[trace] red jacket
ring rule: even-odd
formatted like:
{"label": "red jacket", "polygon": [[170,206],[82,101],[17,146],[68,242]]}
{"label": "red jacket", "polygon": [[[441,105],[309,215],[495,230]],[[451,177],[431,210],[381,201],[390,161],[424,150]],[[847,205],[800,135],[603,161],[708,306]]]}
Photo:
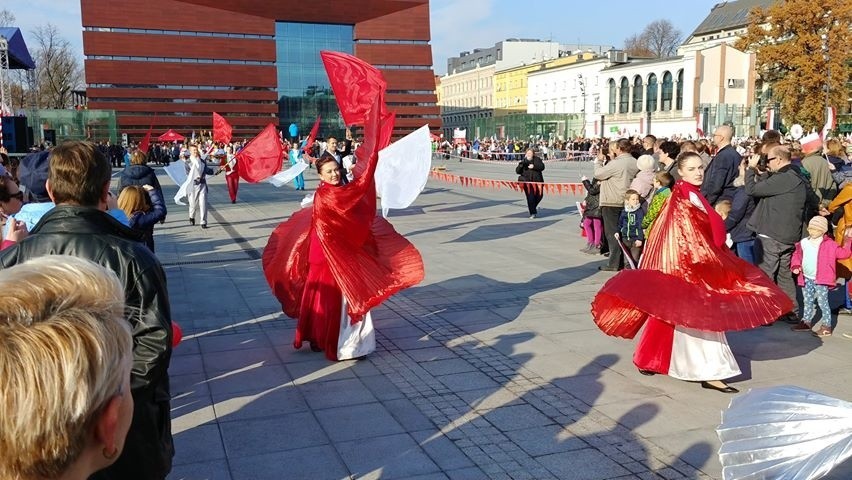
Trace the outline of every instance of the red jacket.
{"label": "red jacket", "polygon": [[[852,257],[852,250],[846,246],[846,239],[843,246],[839,246],[836,242],[827,235],[825,235],[819,247],[817,260],[816,283],[819,285],[836,286],[836,261]],[[796,243],[794,252],[791,261],[791,270],[800,270],[797,281],[799,286],[804,286],[805,278],[801,271],[802,267],[803,253],[800,241]]]}

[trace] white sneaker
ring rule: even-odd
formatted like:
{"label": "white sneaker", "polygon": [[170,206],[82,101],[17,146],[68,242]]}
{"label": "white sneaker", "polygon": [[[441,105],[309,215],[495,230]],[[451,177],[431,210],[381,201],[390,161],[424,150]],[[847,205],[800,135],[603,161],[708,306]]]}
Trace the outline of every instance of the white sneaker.
{"label": "white sneaker", "polygon": [[531,219],[535,219],[536,217],[536,216],[534,213],[532,216],[531,214],[529,218]]}

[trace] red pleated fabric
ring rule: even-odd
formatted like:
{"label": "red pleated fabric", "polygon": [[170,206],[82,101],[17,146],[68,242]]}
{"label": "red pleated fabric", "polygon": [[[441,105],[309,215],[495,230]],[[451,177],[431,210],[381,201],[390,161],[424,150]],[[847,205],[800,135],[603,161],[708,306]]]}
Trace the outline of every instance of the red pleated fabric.
{"label": "red pleated fabric", "polygon": [[720,220],[717,213],[706,206],[700,208],[690,201],[690,192],[701,197],[697,187],[679,181],[653,226],[638,270],[624,270],[608,281],[592,301],[592,314],[600,329],[610,335],[632,339],[650,315],[668,324],[709,331],[744,330],[767,324],[793,309],[792,301],[758,268],[738,258],[725,245],[718,245]]}
{"label": "red pleated fabric", "polygon": [[262,263],[264,274],[273,294],[279,301],[285,314],[292,318],[297,318],[308,273],[309,267],[308,257],[309,253],[309,235],[312,219],[312,209],[304,209],[294,213],[288,220],[282,223],[272,232],[262,255]]}

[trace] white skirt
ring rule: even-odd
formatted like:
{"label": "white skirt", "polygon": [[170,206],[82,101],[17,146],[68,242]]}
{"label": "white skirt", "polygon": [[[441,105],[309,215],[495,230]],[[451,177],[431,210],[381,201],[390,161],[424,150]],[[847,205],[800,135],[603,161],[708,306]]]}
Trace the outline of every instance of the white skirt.
{"label": "white skirt", "polygon": [[368,311],[361,320],[353,325],[347,312],[348,302],[344,296],[342,303],[342,308],[340,318],[340,330],[338,342],[337,355],[338,360],[345,360],[352,359],[364,356],[375,351],[376,346],[375,339],[375,333],[370,313]]}
{"label": "white skirt", "polygon": [[735,358],[728,344],[724,333],[698,330],[677,326],[674,332],[671,358],[668,375],[674,378],[689,381],[698,381],[721,380],[736,376],[741,373]]}

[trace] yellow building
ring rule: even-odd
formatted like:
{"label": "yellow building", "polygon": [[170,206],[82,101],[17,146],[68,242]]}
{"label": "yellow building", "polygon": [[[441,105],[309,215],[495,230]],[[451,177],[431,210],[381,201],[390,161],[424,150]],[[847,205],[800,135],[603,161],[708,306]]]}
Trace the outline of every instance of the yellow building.
{"label": "yellow building", "polygon": [[501,109],[527,112],[527,73],[544,68],[558,67],[574,63],[581,59],[589,59],[594,57],[594,53],[584,53],[564,56],[553,60],[547,60],[527,65],[523,65],[497,72],[494,76],[494,108]]}

